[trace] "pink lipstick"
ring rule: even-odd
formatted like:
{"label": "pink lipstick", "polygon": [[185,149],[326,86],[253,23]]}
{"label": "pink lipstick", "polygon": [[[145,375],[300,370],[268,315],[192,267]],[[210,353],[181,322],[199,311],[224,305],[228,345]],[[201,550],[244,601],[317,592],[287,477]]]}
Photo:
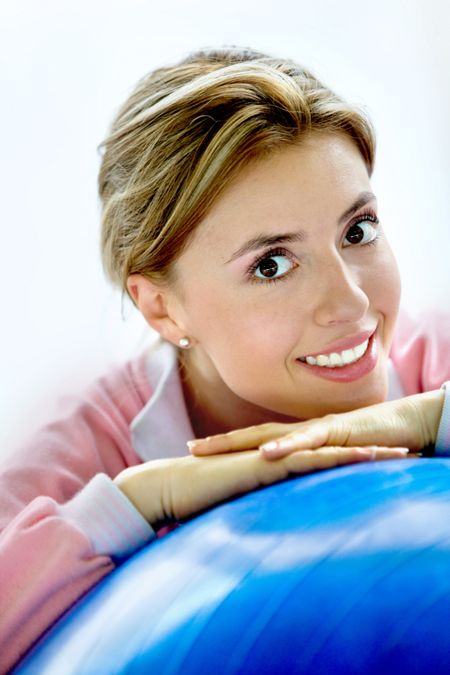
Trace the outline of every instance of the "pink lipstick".
{"label": "pink lipstick", "polygon": [[370,335],[370,332],[362,333],[356,338],[348,338],[336,342],[325,350],[308,356],[316,356],[320,354],[326,355],[331,353],[349,349],[369,339],[367,349],[363,356],[356,362],[335,368],[323,366],[311,365],[297,359],[296,363],[311,373],[321,378],[337,382],[350,382],[358,379],[370,373],[375,367],[377,363],[379,350],[378,337],[378,332],[376,331]]}

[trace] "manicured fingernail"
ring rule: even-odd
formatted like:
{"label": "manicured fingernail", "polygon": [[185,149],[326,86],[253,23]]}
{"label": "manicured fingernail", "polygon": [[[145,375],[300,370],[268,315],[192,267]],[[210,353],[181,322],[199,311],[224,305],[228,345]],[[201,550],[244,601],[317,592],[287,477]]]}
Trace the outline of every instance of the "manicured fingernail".
{"label": "manicured fingernail", "polygon": [[368,459],[375,459],[376,455],[376,453],[375,449],[369,448],[357,448],[356,450],[356,454]]}
{"label": "manicured fingernail", "polygon": [[192,449],[199,445],[201,441],[195,440],[191,440],[193,441],[187,441],[187,445],[189,450],[192,451]]}
{"label": "manicured fingernail", "polygon": [[261,451],[262,450],[269,453],[272,452],[276,450],[280,447],[279,443],[275,441],[271,441],[267,443],[259,446]]}
{"label": "manicured fingernail", "polygon": [[272,453],[278,451],[282,451],[291,449],[294,445],[293,439],[286,438],[288,439],[283,439],[276,441],[271,441],[258,447],[262,450],[268,453]]}

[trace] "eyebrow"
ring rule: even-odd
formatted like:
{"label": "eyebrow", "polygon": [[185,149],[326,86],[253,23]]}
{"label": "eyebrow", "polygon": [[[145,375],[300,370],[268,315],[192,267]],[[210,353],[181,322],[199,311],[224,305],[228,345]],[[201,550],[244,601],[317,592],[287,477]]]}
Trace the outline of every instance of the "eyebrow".
{"label": "eyebrow", "polygon": [[[300,231],[282,234],[261,234],[254,237],[243,244],[224,264],[227,264],[247,253],[269,246],[281,243],[289,243],[302,242],[307,239],[307,234],[301,230]],[[365,191],[360,193],[352,204],[339,218],[337,222],[338,227],[342,225],[347,219],[363,206],[369,202],[376,199],[375,193]]]}

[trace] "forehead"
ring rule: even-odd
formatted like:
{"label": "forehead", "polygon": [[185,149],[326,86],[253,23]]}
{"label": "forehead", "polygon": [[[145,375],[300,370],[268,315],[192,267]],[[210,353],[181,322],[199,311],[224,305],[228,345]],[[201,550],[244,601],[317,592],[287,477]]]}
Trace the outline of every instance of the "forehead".
{"label": "forehead", "polygon": [[269,227],[271,231],[282,229],[315,227],[326,219],[336,219],[349,205],[358,193],[369,188],[370,184],[366,166],[355,143],[346,134],[314,133],[301,140],[299,144],[284,147],[265,157],[255,161],[242,170],[221,194],[197,228],[191,244],[195,248],[209,248],[217,251],[226,249]]}

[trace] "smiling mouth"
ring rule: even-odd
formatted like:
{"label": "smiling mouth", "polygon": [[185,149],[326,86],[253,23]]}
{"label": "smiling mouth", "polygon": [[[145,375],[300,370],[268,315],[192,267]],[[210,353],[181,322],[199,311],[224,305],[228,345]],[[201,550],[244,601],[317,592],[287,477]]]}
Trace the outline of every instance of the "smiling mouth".
{"label": "smiling mouth", "polygon": [[367,350],[369,343],[368,339],[351,349],[347,349],[340,352],[336,352],[326,355],[321,354],[315,357],[311,356],[301,357],[297,360],[315,366],[327,368],[341,368],[357,362],[363,357]]}

